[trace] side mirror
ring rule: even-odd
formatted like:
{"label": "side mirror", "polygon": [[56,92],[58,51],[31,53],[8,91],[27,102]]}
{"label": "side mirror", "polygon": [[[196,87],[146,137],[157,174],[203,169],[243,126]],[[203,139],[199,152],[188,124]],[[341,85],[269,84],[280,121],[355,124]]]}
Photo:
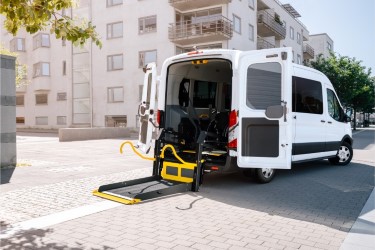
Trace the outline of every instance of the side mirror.
{"label": "side mirror", "polygon": [[346,115],[344,119],[346,120],[344,121],[350,123],[351,121],[351,117]]}
{"label": "side mirror", "polygon": [[280,119],[284,114],[284,107],[280,105],[274,105],[276,106],[271,106],[267,107],[265,114],[266,114],[267,118],[274,119]]}

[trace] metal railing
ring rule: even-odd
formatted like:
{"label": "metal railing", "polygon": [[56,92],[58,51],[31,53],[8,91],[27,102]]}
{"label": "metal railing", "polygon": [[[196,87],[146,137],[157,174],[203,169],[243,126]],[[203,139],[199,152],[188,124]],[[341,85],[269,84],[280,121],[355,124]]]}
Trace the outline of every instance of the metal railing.
{"label": "metal railing", "polygon": [[259,11],[258,16],[258,23],[262,23],[263,24],[275,33],[276,33],[279,38],[285,39],[286,35],[286,28],[282,25],[280,23],[276,22],[275,17],[265,11]]}
{"label": "metal railing", "polygon": [[275,45],[269,42],[262,38],[258,38],[257,41],[257,49],[264,49],[275,48]]}
{"label": "metal railing", "polygon": [[211,16],[213,17],[202,18],[199,22],[195,21],[196,22],[189,21],[179,22],[170,24],[169,31],[169,39],[173,41],[174,40],[184,39],[212,34],[220,34],[229,39],[233,36],[233,31],[231,21],[223,16]]}
{"label": "metal railing", "polygon": [[306,53],[313,58],[314,58],[314,49],[308,44],[304,44],[303,48],[303,52]]}

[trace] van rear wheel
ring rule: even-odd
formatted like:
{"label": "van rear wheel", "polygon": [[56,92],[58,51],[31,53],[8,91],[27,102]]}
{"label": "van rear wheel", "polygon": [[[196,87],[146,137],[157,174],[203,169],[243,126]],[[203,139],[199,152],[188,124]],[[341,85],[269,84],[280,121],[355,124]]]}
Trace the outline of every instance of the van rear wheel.
{"label": "van rear wheel", "polygon": [[352,147],[349,143],[345,142],[343,142],[338,151],[336,157],[328,159],[331,164],[336,165],[345,165],[349,164],[352,159],[353,155],[353,151]]}
{"label": "van rear wheel", "polygon": [[271,168],[258,168],[254,169],[244,169],[243,172],[244,176],[255,179],[256,182],[263,184],[265,183],[269,183],[273,178],[276,170]]}
{"label": "van rear wheel", "polygon": [[267,183],[268,183],[274,178],[275,172],[277,170],[270,168],[257,168],[259,169],[255,169],[255,177],[257,182],[262,184]]}

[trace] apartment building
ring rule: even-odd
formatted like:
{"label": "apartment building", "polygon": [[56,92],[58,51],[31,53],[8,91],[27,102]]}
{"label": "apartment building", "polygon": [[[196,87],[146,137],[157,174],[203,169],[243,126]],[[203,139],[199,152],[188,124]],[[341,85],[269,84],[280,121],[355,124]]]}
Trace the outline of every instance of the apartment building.
{"label": "apartment building", "polygon": [[221,48],[228,49],[249,50],[288,46],[293,47],[295,63],[300,63],[311,54],[304,54],[304,44],[308,44],[309,33],[306,27],[298,20],[299,14],[290,4],[283,4],[276,0],[152,0],[145,1],[133,0],[109,0],[103,1],[81,0],[78,8],[64,11],[65,15],[84,17],[93,22],[102,38],[103,45],[102,49],[88,43],[83,47],[73,47],[70,42],[57,40],[47,32],[40,32],[34,35],[28,35],[23,30],[14,37],[5,32],[1,34],[5,46],[18,53],[20,61],[29,66],[27,80],[30,84],[17,89],[17,126],[21,128],[101,127],[111,127],[116,126],[137,127],[137,110],[143,85],[143,67],[150,62],[156,62],[159,67],[167,57],[193,50],[194,45],[197,49]]}
{"label": "apartment building", "polygon": [[314,50],[315,52],[314,60],[317,56],[321,54],[326,58],[329,57],[331,51],[334,51],[334,41],[330,38],[328,34],[324,33],[320,33],[322,34],[316,34],[310,35],[309,43]]}

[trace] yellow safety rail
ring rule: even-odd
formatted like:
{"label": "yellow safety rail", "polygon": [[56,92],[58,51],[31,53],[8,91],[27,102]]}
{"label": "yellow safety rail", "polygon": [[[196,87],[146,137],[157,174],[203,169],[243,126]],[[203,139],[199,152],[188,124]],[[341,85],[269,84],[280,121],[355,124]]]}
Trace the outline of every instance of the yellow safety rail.
{"label": "yellow safety rail", "polygon": [[126,141],[122,143],[120,147],[120,151],[121,155],[123,153],[123,149],[124,145],[129,144],[134,152],[143,159],[148,160],[155,161],[156,159],[152,157],[148,157],[143,155],[139,152],[137,151],[135,146],[134,146],[133,142],[129,141]]}
{"label": "yellow safety rail", "polygon": [[[182,159],[177,153],[173,145],[168,144],[163,147],[161,151],[160,158],[164,158],[165,150],[170,149],[175,157],[180,163],[164,161],[162,170],[161,175],[163,179],[178,181],[182,182],[189,183],[193,182],[193,174],[194,170],[197,166],[196,163],[187,162]],[[136,148],[132,141],[126,141],[121,144],[120,149],[120,153],[123,154],[123,148],[127,143],[137,155],[143,159],[148,160],[155,161],[156,159],[152,157],[145,156],[136,150]]]}

